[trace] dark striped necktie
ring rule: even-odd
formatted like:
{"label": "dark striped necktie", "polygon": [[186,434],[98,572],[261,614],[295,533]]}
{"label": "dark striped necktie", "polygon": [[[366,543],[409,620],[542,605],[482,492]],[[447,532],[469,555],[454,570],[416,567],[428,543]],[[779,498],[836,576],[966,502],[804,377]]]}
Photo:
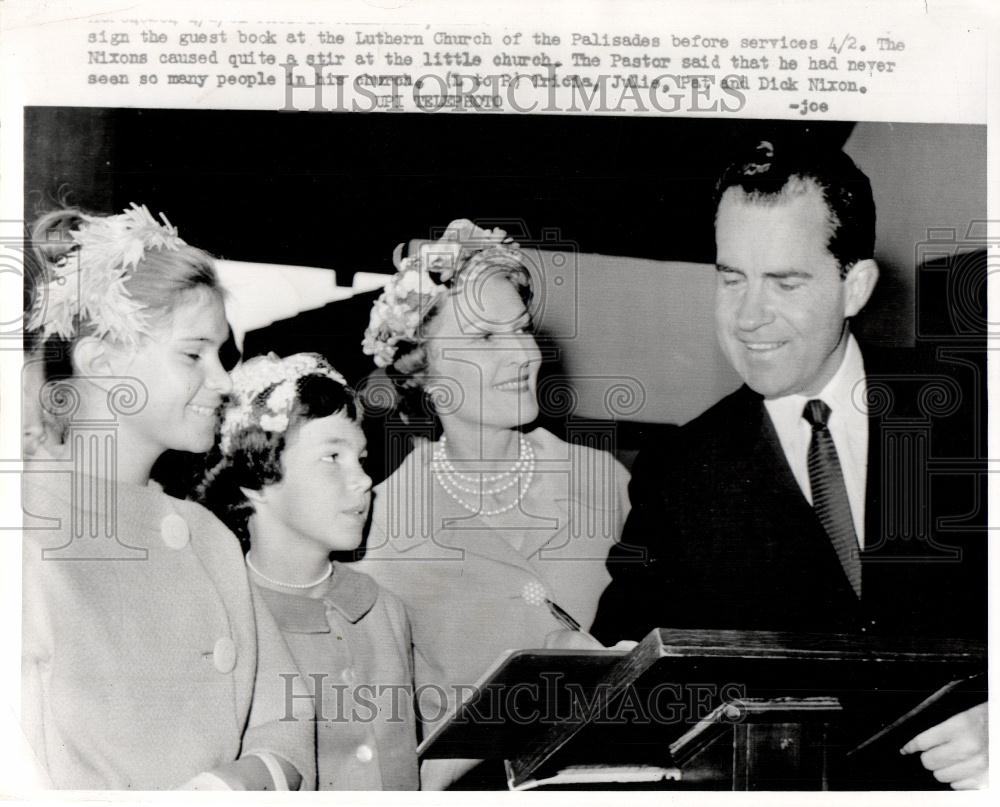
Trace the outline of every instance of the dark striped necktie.
{"label": "dark striped necktie", "polygon": [[832,542],[845,573],[856,595],[861,597],[861,566],[857,540],[848,497],[839,459],[832,436],[827,425],[832,410],[822,401],[817,399],[806,402],[802,417],[812,426],[812,435],[808,449],[807,462],[814,510]]}

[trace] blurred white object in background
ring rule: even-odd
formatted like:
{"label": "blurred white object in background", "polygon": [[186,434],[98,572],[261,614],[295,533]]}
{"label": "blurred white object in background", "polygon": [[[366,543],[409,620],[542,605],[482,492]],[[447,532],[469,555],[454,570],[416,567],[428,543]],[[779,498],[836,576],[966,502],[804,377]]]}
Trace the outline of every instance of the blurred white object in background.
{"label": "blurred white object in background", "polygon": [[351,297],[355,293],[353,288],[336,286],[336,273],[330,269],[285,265],[218,260],[216,264],[222,284],[226,292],[225,309],[238,347],[242,351],[245,334],[249,331],[264,327],[276,321],[291,317],[301,312],[321,307],[329,303]]}
{"label": "blurred white object in background", "polygon": [[359,294],[384,288],[393,275],[384,273],[356,272],[353,277],[353,290],[355,294]]}

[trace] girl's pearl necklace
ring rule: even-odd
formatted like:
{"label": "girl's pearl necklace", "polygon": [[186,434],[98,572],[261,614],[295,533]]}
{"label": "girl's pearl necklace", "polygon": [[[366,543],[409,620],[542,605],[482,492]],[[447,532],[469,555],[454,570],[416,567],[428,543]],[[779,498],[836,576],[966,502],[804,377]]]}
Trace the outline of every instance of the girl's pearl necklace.
{"label": "girl's pearl necklace", "polygon": [[279,581],[267,576],[254,566],[248,553],[245,558],[246,564],[255,574],[268,583],[290,589],[306,589],[314,587],[324,582],[331,576],[333,569],[332,562],[328,561],[328,567],[324,574],[315,581],[303,584],[296,584]]}
{"label": "girl's pearl necklace", "polygon": [[[447,438],[443,434],[432,455],[432,472],[446,494],[468,512],[482,516],[495,516],[511,510],[518,505],[532,483],[536,464],[536,455],[530,442],[523,435],[519,435],[519,457],[507,471],[494,474],[468,475],[458,472],[447,457]],[[515,488],[514,499],[508,504],[494,509],[482,509],[481,502],[483,497],[502,493],[511,488]],[[477,503],[471,504],[460,494],[465,493],[476,497]]]}

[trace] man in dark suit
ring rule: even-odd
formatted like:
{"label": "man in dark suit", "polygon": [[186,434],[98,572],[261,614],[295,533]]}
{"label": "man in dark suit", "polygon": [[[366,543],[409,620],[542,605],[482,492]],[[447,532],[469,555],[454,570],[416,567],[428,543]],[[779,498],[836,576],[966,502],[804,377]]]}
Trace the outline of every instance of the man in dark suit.
{"label": "man in dark suit", "polygon": [[[686,426],[669,445],[646,451],[633,468],[632,510],[622,538],[608,560],[612,579],[591,632],[604,642],[640,638],[654,626],[881,633],[909,636],[986,636],[985,510],[981,482],[970,462],[978,459],[984,421],[974,394],[977,370],[966,362],[925,364],[860,348],[848,324],[867,302],[879,277],[874,255],[875,210],[869,181],[846,155],[779,151],[768,142],[726,171],[717,188],[716,232],[718,281],[715,312],[719,342],[746,384]],[[916,754],[937,779],[958,788],[982,786],[986,776],[986,704],[982,704],[921,733],[903,748]]]}

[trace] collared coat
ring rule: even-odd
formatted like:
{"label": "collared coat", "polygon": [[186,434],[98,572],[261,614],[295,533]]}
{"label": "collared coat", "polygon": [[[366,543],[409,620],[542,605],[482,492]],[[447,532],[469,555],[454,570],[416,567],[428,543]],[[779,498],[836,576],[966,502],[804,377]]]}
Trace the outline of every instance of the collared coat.
{"label": "collared coat", "polygon": [[414,710],[411,635],[403,604],[389,592],[379,587],[372,578],[335,562],[333,574],[315,598],[277,589],[254,576],[254,585],[273,614],[314,700],[317,763],[318,790],[415,790],[419,788]]}
{"label": "collared coat", "polygon": [[315,785],[312,709],[304,689],[274,619],[249,586],[238,541],[209,511],[194,503],[170,498],[155,487],[115,483],[79,474],[48,470],[24,475],[23,500],[30,522],[25,529],[23,578],[22,717],[26,735],[53,787],[79,789],[172,789],[183,785],[196,775],[255,752],[268,752],[287,760],[302,773],[304,789]]}
{"label": "collared coat", "polygon": [[527,435],[536,453],[535,479],[521,507],[500,517],[472,514],[452,500],[434,477],[432,462],[434,444],[421,439],[393,475],[375,489],[372,522],[364,559],[356,565],[402,599],[412,624],[418,704],[424,724],[439,722],[504,651],[543,647],[548,634],[564,627],[531,592],[542,591],[586,628],[590,624],[609,577],[604,563],[628,515],[628,471],[607,452],[561,440],[540,427]]}

